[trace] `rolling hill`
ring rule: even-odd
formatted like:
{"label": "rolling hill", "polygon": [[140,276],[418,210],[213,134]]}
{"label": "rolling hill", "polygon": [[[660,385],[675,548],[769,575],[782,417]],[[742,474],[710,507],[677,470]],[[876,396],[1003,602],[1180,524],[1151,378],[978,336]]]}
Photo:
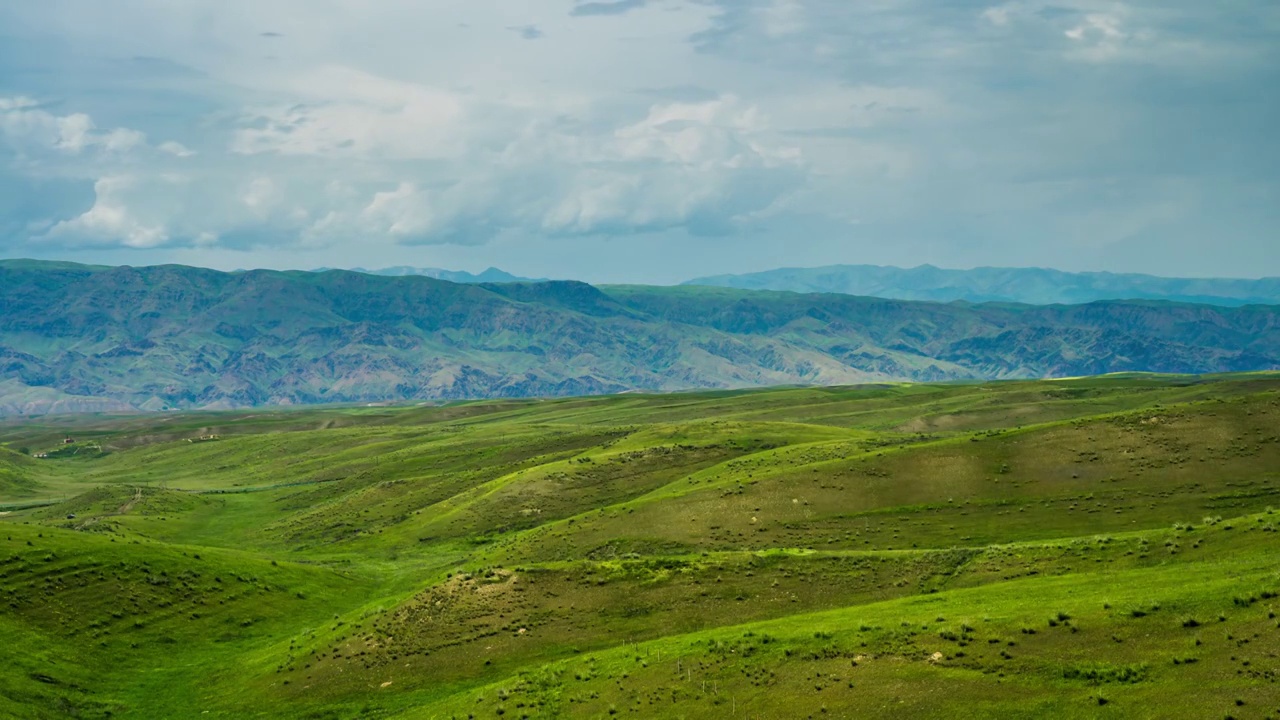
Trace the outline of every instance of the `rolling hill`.
{"label": "rolling hill", "polygon": [[836,265],[816,268],[786,268],[747,274],[710,276],[691,280],[683,284],[808,293],[836,293],[922,301],[1012,302],[1034,304],[1076,304],[1105,300],[1152,299],[1231,306],[1280,303],[1280,278],[1246,279],[1170,278],[1147,275],[1100,272],[1071,273],[1051,269],[983,267],[966,270],[944,269],[925,264],[914,268],[866,265]]}
{"label": "rolling hill", "polygon": [[1280,373],[1205,377],[1136,375],[1064,380],[780,389],[460,403],[445,407],[339,408],[44,418],[0,423],[0,643],[12,650],[0,666],[0,716],[25,719],[190,717],[318,719],[860,717],[1266,718],[1280,712],[1280,534]]}
{"label": "rolling hill", "polygon": [[20,261],[0,263],[0,414],[424,401],[812,384],[1078,376],[1130,371],[1197,373],[1263,370],[1280,367],[1280,307],[1252,306],[1233,308],[1154,301],[1115,301],[1066,306],[910,302],[832,294],[800,294],[697,287],[601,286],[572,282],[458,284],[421,276],[385,277],[352,272],[224,272],[180,266],[108,268]]}

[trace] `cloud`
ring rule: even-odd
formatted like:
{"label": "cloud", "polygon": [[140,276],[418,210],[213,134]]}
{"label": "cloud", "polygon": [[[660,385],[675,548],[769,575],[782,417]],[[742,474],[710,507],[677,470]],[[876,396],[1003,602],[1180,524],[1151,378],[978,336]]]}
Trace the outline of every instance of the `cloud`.
{"label": "cloud", "polygon": [[773,0],[773,2],[758,9],[759,21],[766,36],[773,37],[781,37],[799,34],[805,27],[805,15],[804,8],[800,0]]}
{"label": "cloud", "polygon": [[164,141],[156,147],[162,151],[176,157],[183,158],[190,157],[197,154],[183,145],[175,141]]}
{"label": "cloud", "polygon": [[1013,10],[1012,6],[1006,5],[989,7],[983,10],[981,17],[985,20],[993,25],[1000,27],[1007,27],[1010,23]]}
{"label": "cloud", "polygon": [[[88,165],[81,172],[96,172],[93,205],[66,218],[51,218],[32,241],[40,246],[156,248],[161,247],[331,246],[359,238],[402,244],[483,244],[507,232],[548,237],[649,233],[681,228],[695,234],[724,234],[766,211],[805,184],[805,160],[799,148],[774,128],[760,108],[731,94],[706,99],[653,101],[622,118],[585,109],[579,117],[530,110],[518,99],[502,103],[346,71],[330,70],[298,87],[321,87],[325,78],[359,79],[327,102],[258,108],[234,122],[225,152],[213,163],[174,140],[135,149],[152,153],[112,166]],[[111,147],[117,132],[96,133],[88,116],[49,141],[59,145]],[[35,101],[9,99],[5,106],[24,113],[37,112]],[[41,123],[60,128],[53,115]]]}
{"label": "cloud", "polygon": [[146,144],[146,135],[138,131],[121,127],[100,131],[91,117],[82,113],[56,115],[41,108],[37,102],[27,97],[0,98],[0,136],[21,152],[34,152],[52,150],[71,155],[78,155],[88,150],[97,150],[108,153],[124,153]]}
{"label": "cloud", "polygon": [[535,40],[544,37],[544,33],[535,25],[524,25],[520,26],[508,26],[508,30],[518,33],[521,38],[527,40]]}
{"label": "cloud", "polygon": [[1076,56],[1091,61],[1106,61],[1118,55],[1126,42],[1130,39],[1130,35],[1123,27],[1123,21],[1118,15],[1103,13],[1087,13],[1073,26],[1063,31],[1064,36],[1079,46]]}
{"label": "cloud", "polygon": [[306,155],[371,159],[422,159],[455,155],[463,120],[463,102],[458,94],[388,79],[342,67],[330,67],[318,70],[294,84],[295,90],[316,99],[304,103],[268,106],[254,109],[243,116],[231,144],[232,151],[241,154]]}
{"label": "cloud", "polygon": [[7,113],[31,110],[39,106],[34,99],[23,97],[16,97],[8,98],[0,97],[0,112]]}
{"label": "cloud", "polygon": [[1079,24],[1065,31],[1063,35],[1075,41],[1083,41],[1087,38],[1106,40],[1122,39],[1127,36],[1120,28],[1120,20],[1114,16],[1103,14],[1092,13],[1084,16],[1083,21]]}
{"label": "cloud", "polygon": [[[1248,2],[1226,9],[1189,0],[991,0],[981,3],[914,0],[576,0],[558,7],[501,3],[379,3],[117,0],[109,4],[72,0],[68,3],[0,3],[6,50],[0,56],[0,207],[0,248],[139,247],[138,257],[161,257],[158,247],[325,253],[329,265],[376,251],[402,265],[410,245],[498,264],[518,246],[527,258],[557,258],[557,248],[576,248],[565,263],[589,263],[587,249],[684,242],[708,263],[933,262],[937,264],[1077,263],[1135,255],[1106,249],[1164,232],[1178,248],[1217,224],[1223,258],[1272,257],[1280,143],[1273,129],[1280,75],[1280,5]],[[555,42],[516,42],[538,34]]]}
{"label": "cloud", "polygon": [[328,213],[304,233],[313,238],[338,238],[350,234],[384,236],[404,244],[483,243],[508,230],[542,235],[629,234],[684,227],[694,232],[722,232],[752,213],[761,211],[797,188],[804,178],[799,150],[784,143],[755,109],[730,96],[702,103],[671,103],[655,105],[636,121],[589,135],[545,121],[533,123],[486,159],[464,159],[455,178],[429,187],[406,179],[373,194],[366,205]]}
{"label": "cloud", "polygon": [[[1121,62],[1176,66],[1202,61],[1206,53],[1218,54],[1235,52],[1229,43],[1211,45],[1187,32],[1186,27],[1190,13],[1158,9],[1146,3],[1095,2],[1091,0],[1074,0],[1070,2],[1051,2],[1047,0],[1014,0],[1008,3],[988,7],[980,13],[981,19],[992,28],[1028,39],[1035,37],[1040,46],[1040,56],[1049,55],[1076,62],[1100,63]],[[1205,18],[1195,20],[1208,26],[1212,22]]]}
{"label": "cloud", "polygon": [[129,195],[139,187],[136,179],[128,176],[116,176],[99,179],[94,186],[96,198],[92,208],[74,218],[56,223],[42,238],[47,240],[71,245],[118,244],[137,249],[152,248],[166,244],[170,238],[163,226],[149,224],[134,216],[129,206]]}
{"label": "cloud", "polygon": [[589,2],[580,2],[570,11],[570,15],[579,16],[620,15],[649,5],[652,0],[614,0],[606,2],[593,1]]}
{"label": "cloud", "polygon": [[683,225],[696,233],[722,233],[750,213],[762,211],[797,187],[803,178],[801,152],[776,136],[757,109],[730,95],[709,102],[654,105],[645,117],[586,144],[558,143],[551,146],[576,171],[568,173],[564,194],[541,214],[541,230],[551,233],[622,233],[661,230]]}

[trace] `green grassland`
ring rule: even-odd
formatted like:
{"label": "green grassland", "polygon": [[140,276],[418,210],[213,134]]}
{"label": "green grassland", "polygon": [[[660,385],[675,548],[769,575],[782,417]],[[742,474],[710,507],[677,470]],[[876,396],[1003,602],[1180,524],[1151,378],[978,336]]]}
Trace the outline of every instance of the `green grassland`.
{"label": "green grassland", "polygon": [[690,718],[893,717],[1280,718],[1280,374],[1135,376],[969,384],[901,384],[479,402],[410,407],[329,407],[266,411],[67,416],[0,423],[0,640],[9,650],[0,671],[0,716],[20,718]]}

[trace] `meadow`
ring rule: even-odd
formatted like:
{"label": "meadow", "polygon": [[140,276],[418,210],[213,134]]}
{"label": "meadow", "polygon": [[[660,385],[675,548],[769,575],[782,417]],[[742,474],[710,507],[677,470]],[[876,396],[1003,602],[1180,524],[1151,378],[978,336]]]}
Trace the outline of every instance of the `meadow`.
{"label": "meadow", "polygon": [[1205,376],[1129,374],[1065,380],[873,385],[467,402],[437,405],[8,418],[0,422],[0,683],[0,716],[19,718],[845,718],[851,717],[1280,718],[1280,373]]}

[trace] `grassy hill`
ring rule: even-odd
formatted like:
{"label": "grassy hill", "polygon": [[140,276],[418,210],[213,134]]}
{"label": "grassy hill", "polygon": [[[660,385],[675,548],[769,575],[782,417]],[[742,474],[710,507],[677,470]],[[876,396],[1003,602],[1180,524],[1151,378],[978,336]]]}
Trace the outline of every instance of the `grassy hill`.
{"label": "grassy hill", "polygon": [[1075,376],[1134,371],[1197,373],[1280,369],[1280,310],[1273,306],[1219,307],[1151,301],[1102,302],[1067,306],[911,302],[834,294],[816,295],[697,287],[593,286],[572,282],[458,284],[421,276],[385,277],[353,272],[223,272],[180,266],[110,267],[0,260],[0,416],[345,403],[355,404],[771,386]]}
{"label": "grassy hill", "polygon": [[439,718],[1142,717],[1262,718],[1280,715],[1280,536],[1280,374],[1136,376],[940,385],[899,384],[455,403],[441,407],[303,408],[288,411],[61,417],[0,424],[0,642],[19,651],[0,670],[0,715],[11,717]]}

